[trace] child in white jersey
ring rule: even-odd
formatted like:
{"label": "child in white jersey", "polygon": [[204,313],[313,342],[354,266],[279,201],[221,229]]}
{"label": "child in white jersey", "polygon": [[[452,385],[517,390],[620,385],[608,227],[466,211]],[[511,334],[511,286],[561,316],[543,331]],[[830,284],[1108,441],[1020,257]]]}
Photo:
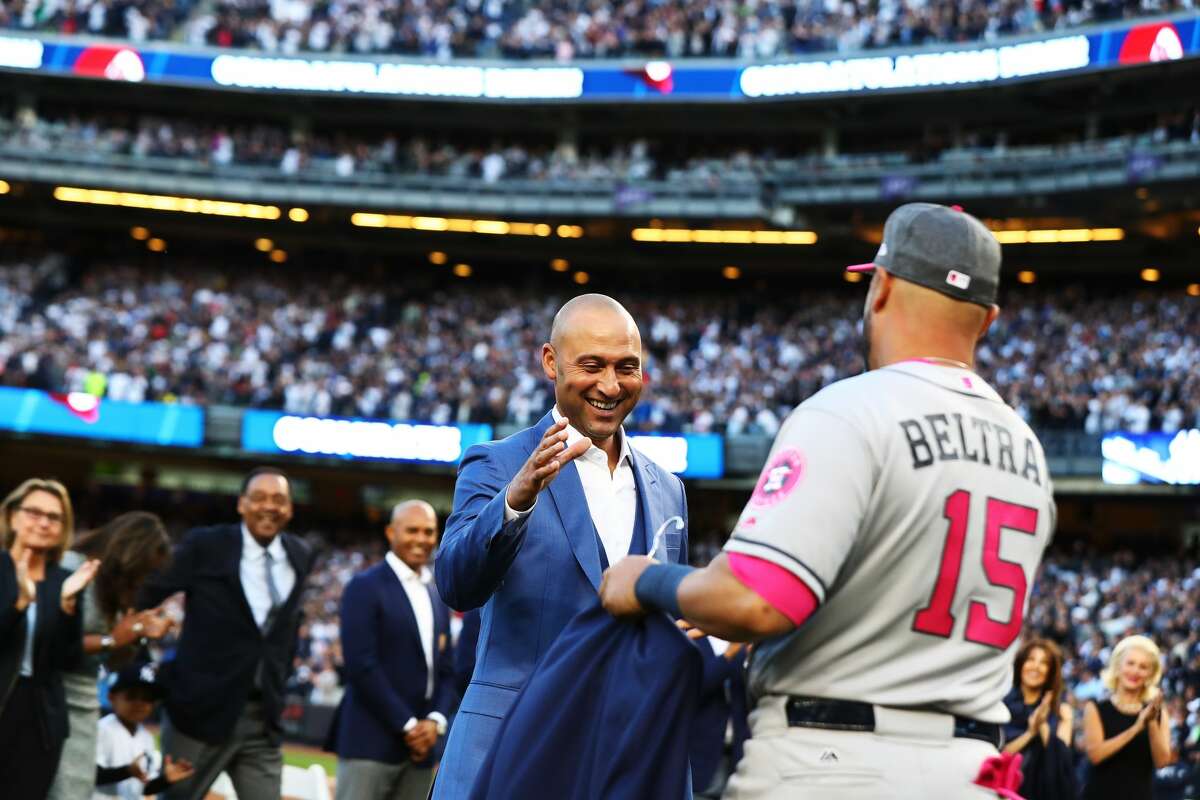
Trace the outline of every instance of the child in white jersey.
{"label": "child in white jersey", "polygon": [[174,761],[169,757],[163,762],[153,738],[142,723],[152,714],[161,694],[161,688],[156,681],[156,668],[154,663],[128,666],[119,672],[108,694],[114,711],[99,721],[96,758],[97,774],[93,800],[106,800],[116,797],[126,800],[139,800],[142,796],[161,793],[171,784],[187,779],[194,771],[191,764],[185,760]]}

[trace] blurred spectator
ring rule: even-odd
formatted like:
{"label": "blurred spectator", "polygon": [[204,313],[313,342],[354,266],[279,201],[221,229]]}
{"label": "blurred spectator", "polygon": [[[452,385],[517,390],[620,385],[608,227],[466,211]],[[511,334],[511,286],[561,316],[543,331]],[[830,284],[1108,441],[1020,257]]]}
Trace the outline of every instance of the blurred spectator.
{"label": "blurred spectator", "polygon": [[63,675],[71,734],[67,740],[48,800],[91,800],[95,780],[96,720],[100,710],[96,687],[102,666],[116,668],[136,654],[133,650],[151,640],[161,640],[169,631],[172,625],[159,609],[129,614],[145,579],[170,561],[171,543],[160,519],[154,514],[136,511],[119,514],[103,527],[85,534],[64,554],[61,565],[74,570],[91,558],[101,561],[95,578],[82,594],[83,624],[82,659]]}

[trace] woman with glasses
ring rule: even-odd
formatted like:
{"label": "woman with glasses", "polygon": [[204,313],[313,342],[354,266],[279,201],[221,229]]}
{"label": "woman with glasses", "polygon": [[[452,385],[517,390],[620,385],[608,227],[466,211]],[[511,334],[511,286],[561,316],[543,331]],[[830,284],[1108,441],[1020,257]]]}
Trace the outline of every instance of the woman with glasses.
{"label": "woman with glasses", "polygon": [[79,595],[95,574],[100,562],[90,559],[72,573],[58,564],[73,538],[73,516],[68,492],[60,482],[30,478],[9,494],[0,505],[0,530],[5,548],[0,553],[0,775],[4,775],[4,797],[45,798],[56,771],[63,744],[69,733],[61,671],[77,663],[81,650],[81,614],[77,608]]}
{"label": "woman with glasses", "polygon": [[133,612],[138,593],[149,575],[165,568],[171,560],[171,544],[160,517],[148,512],[137,511],[120,514],[101,528],[82,535],[60,562],[67,569],[76,569],[91,559],[100,559],[100,566],[91,584],[83,591],[79,602],[83,615],[83,659],[63,676],[71,735],[65,743],[61,763],[47,800],[90,800],[93,795],[96,773],[95,762],[99,703],[96,684],[102,663],[115,671],[135,658],[137,648],[149,640],[159,640],[171,629],[171,622],[159,608]]}

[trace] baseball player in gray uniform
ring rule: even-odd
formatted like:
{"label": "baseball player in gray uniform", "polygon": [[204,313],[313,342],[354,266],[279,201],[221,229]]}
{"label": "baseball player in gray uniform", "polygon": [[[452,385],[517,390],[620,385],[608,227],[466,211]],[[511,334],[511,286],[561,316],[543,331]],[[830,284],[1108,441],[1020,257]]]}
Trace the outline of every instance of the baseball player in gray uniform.
{"label": "baseball player in gray uniform", "polygon": [[754,491],[721,555],[703,570],[633,556],[606,572],[601,588],[602,603],[618,617],[660,608],[726,640],[759,640],[751,662],[752,738],[725,795],[732,800],[771,798],[899,799],[996,797],[973,782],[984,761],[999,751],[1012,661],[1038,564],[1055,526],[1055,508],[1044,453],[1032,430],[973,369],[975,346],[994,320],[1001,258],[996,239],[978,220],[956,208],[914,202],[890,214],[875,261],[849,269],[874,272],[863,310],[868,372],[827,387],[797,407],[782,427]]}

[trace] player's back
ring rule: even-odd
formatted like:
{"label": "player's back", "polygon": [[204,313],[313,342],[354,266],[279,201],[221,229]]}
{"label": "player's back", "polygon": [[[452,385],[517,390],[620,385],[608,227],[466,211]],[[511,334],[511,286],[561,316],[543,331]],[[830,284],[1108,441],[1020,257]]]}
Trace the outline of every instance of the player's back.
{"label": "player's back", "polygon": [[789,694],[864,701],[887,706],[940,710],[995,723],[1008,719],[1001,701],[1011,681],[1011,660],[1038,565],[1054,528],[1054,505],[1044,454],[1034,434],[984,381],[965,369],[909,360],[829,386],[798,408],[779,435],[766,471],[731,540],[730,549],[762,557],[771,549],[779,551],[770,559],[788,567],[817,593],[821,607],[792,634],[761,644],[751,673],[755,694]]}

